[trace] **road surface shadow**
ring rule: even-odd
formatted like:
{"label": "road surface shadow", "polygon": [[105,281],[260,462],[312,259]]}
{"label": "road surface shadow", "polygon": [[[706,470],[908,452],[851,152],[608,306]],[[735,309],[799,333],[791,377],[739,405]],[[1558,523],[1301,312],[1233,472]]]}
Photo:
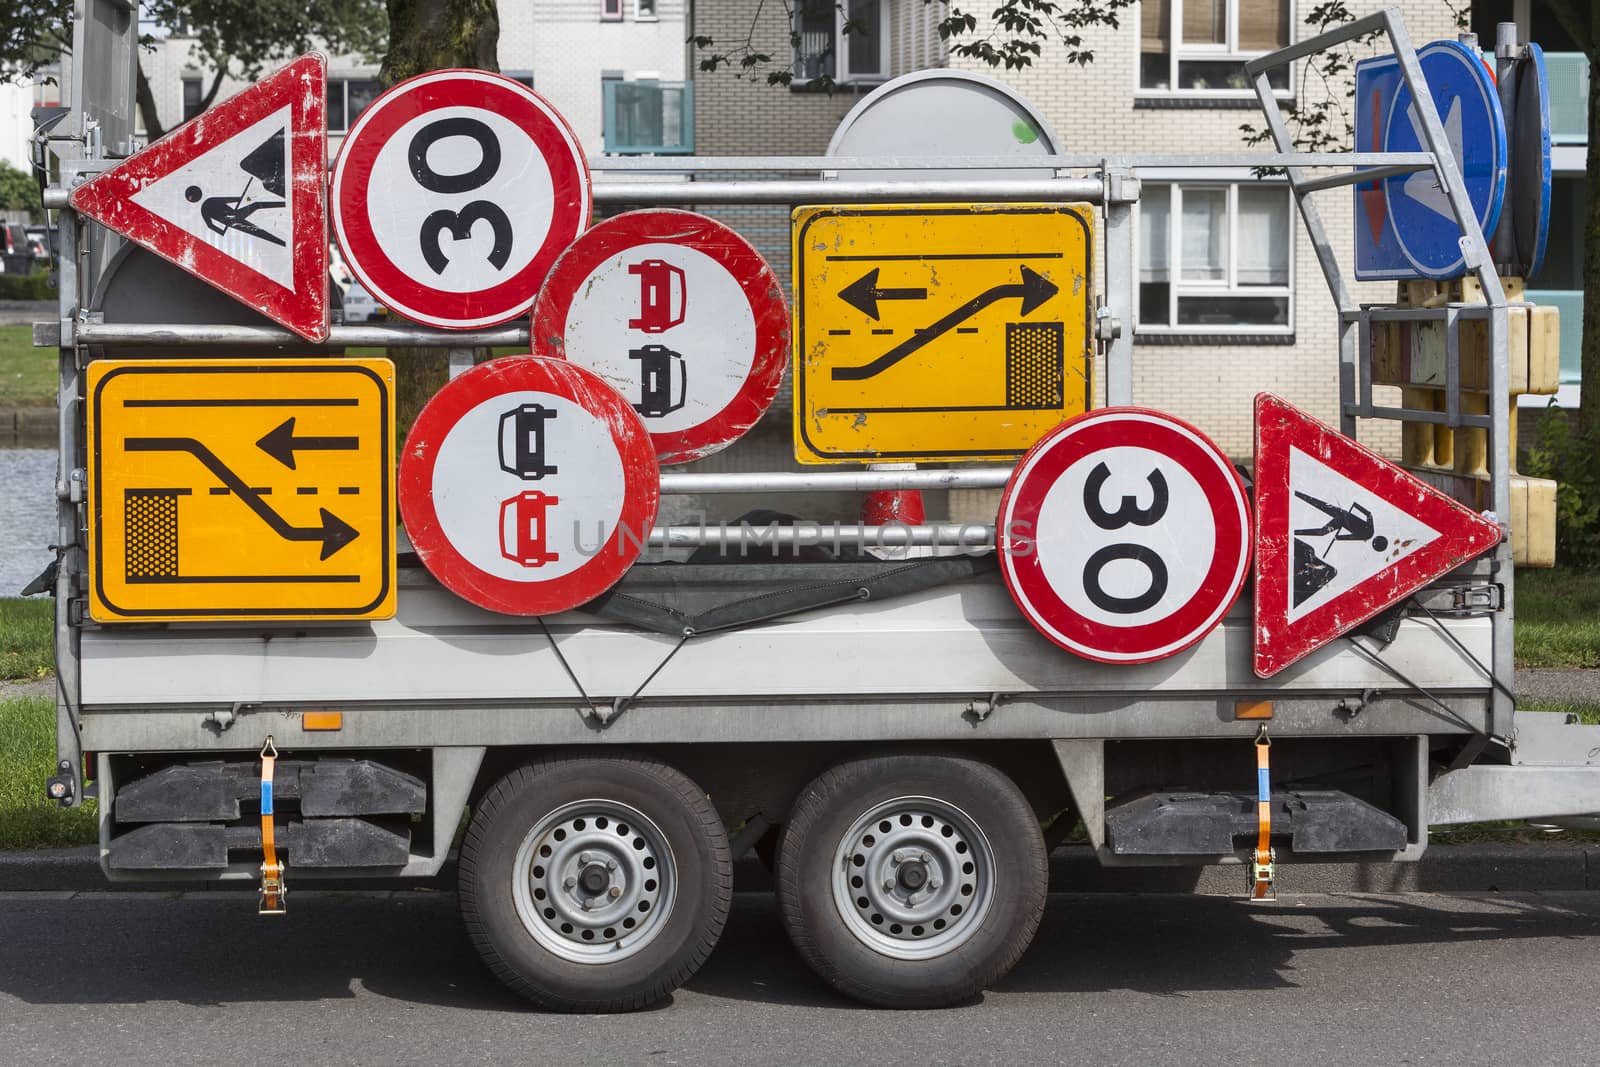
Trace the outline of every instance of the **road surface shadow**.
{"label": "road surface shadow", "polygon": [[[0,897],[0,992],[31,1004],[129,1004],[160,1001],[199,1005],[335,1000],[373,995],[420,1004],[494,1012],[530,1010],[489,975],[464,936],[452,893],[393,894],[301,894],[286,919],[257,919],[252,895],[109,893],[60,898],[19,894]],[[1384,946],[1396,948],[1473,940],[1587,937],[1600,935],[1600,893],[1458,898],[1435,896],[1303,896],[1258,906],[1222,897],[1052,895],[1036,941],[1014,972],[996,987],[996,993],[1064,993],[1127,990],[1171,997],[1212,990],[1264,990],[1294,987],[1294,956],[1318,950]],[[789,944],[775,901],[767,894],[739,893],[719,948],[686,989],[694,995],[759,1003],[855,1009],[807,969]]]}

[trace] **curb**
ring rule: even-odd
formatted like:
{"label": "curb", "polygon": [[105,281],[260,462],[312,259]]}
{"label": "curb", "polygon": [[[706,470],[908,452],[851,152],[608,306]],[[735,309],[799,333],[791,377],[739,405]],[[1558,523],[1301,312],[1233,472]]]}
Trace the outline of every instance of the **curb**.
{"label": "curb", "polygon": [[[1415,863],[1371,862],[1310,863],[1302,861],[1279,864],[1278,890],[1282,893],[1374,893],[1453,892],[1471,893],[1600,890],[1600,847],[1473,845],[1434,846]],[[1086,846],[1058,848],[1050,857],[1050,890],[1059,893],[1191,893],[1204,895],[1243,896],[1246,874],[1240,865],[1170,868],[1102,868]],[[92,847],[0,853],[0,892],[219,891],[254,892],[253,883],[208,881],[109,883],[98,865],[98,848]],[[297,884],[315,890],[419,889],[439,892],[455,889],[454,864],[432,878],[408,880],[402,885],[393,879],[300,879]],[[735,887],[738,892],[771,891],[771,874],[751,856],[735,864]]]}

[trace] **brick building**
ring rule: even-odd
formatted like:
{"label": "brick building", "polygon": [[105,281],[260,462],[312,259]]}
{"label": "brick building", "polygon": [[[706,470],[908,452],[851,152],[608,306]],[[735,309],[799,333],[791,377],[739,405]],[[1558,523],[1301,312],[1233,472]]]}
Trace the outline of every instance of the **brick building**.
{"label": "brick building", "polygon": [[[1241,61],[1308,35],[1303,19],[1309,0],[1145,0],[1123,15],[1119,29],[1097,28],[1083,33],[1094,63],[1077,67],[1047,49],[1032,67],[1018,71],[994,70],[976,60],[950,56],[937,37],[933,6],[913,0],[858,0],[845,6],[853,24],[882,27],[878,67],[849,63],[849,56],[871,51],[837,24],[831,39],[818,46],[802,25],[813,5],[795,4],[799,47],[792,47],[783,8],[757,13],[737,0],[696,0],[691,29],[722,42],[750,34],[754,50],[793,57],[797,84],[804,81],[811,53],[822,53],[840,87],[831,95],[774,87],[734,71],[696,72],[696,153],[703,155],[822,154],[839,121],[861,96],[890,77],[927,66],[959,66],[1001,79],[1025,96],[1046,118],[1066,152],[1151,155],[1243,153],[1241,123],[1262,121],[1254,96],[1243,83]],[[1247,456],[1251,447],[1251,397],[1268,388],[1328,420],[1336,418],[1337,316],[1283,181],[1257,179],[1248,168],[1186,169],[1149,167],[1139,171],[1144,186],[1138,225],[1138,309],[1135,339],[1135,400],[1192,420],[1234,456]],[[745,208],[727,214],[758,241],[780,272],[788,269],[787,225],[782,212]],[[1455,36],[1452,15],[1440,0],[1405,0],[1400,4],[1415,42]],[[1350,264],[1353,218],[1347,189],[1318,194],[1318,202],[1343,263]],[[1281,86],[1284,102],[1326,90],[1297,64]],[[1361,300],[1391,299],[1392,286],[1356,287]],[[1378,0],[1350,4],[1358,16],[1380,7]],[[1379,442],[1392,427],[1376,427]]]}

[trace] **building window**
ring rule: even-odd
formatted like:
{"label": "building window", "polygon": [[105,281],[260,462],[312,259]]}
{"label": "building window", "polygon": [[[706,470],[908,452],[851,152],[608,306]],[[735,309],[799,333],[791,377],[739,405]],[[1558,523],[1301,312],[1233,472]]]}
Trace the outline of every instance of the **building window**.
{"label": "building window", "polygon": [[623,17],[623,0],[600,0],[600,21],[621,21]]}
{"label": "building window", "polygon": [[635,20],[640,21],[657,21],[657,0],[635,0]]}
{"label": "building window", "polygon": [[605,152],[612,154],[689,154],[694,150],[693,112],[693,86],[692,82],[662,81],[653,78],[630,80],[602,74],[603,109],[603,137]]}
{"label": "building window", "polygon": [[376,79],[329,79],[327,90],[327,121],[329,131],[338,133],[347,132],[362,112],[382,92]]}
{"label": "building window", "polygon": [[889,66],[887,0],[796,0],[794,7],[794,82],[801,83],[827,78],[839,83],[881,80],[887,79]]}
{"label": "building window", "polygon": [[1162,184],[1145,181],[1139,205],[1140,263],[1138,330],[1144,333],[1288,333],[1292,327],[1292,212],[1289,192],[1285,184],[1256,182],[1232,184],[1205,182]]}
{"label": "building window", "polygon": [[[1242,67],[1245,60],[1286,46],[1291,42],[1292,0],[1141,0],[1141,27],[1139,89],[1146,91],[1248,95],[1251,91]],[[1290,84],[1290,68],[1280,66],[1267,73],[1275,90],[1288,91]]]}
{"label": "building window", "polygon": [[202,110],[203,89],[201,78],[182,78],[183,108],[182,121],[187,121],[197,116]]}

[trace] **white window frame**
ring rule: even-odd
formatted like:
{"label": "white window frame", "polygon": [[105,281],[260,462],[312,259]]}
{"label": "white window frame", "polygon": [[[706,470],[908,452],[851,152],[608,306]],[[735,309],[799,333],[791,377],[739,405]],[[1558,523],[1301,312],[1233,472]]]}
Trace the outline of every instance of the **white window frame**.
{"label": "white window frame", "polygon": [[[351,116],[348,95],[348,84],[358,81],[377,83],[378,73],[363,74],[341,71],[337,77],[329,77],[327,81],[327,93],[330,98],[337,92],[341,96],[343,107],[343,126],[336,128],[329,126],[327,133],[332,136],[345,136],[358,116]],[[383,92],[380,85],[379,92]]]}
{"label": "white window frame", "polygon": [[[1145,186],[1161,185],[1169,189],[1167,258],[1169,278],[1167,323],[1145,324],[1139,321],[1143,264],[1142,209],[1135,212],[1135,247],[1138,251],[1133,304],[1136,336],[1247,335],[1291,336],[1295,333],[1297,215],[1287,181],[1258,181],[1248,171],[1224,172],[1212,171],[1194,174],[1140,174]],[[1240,286],[1237,281],[1238,261],[1238,189],[1245,184],[1257,184],[1281,190],[1287,215],[1287,284],[1282,286]],[[1192,280],[1182,280],[1182,203],[1184,190],[1219,189],[1227,189],[1226,276],[1222,281]],[[1251,297],[1288,298],[1284,325],[1237,323],[1211,325],[1178,323],[1178,301],[1180,297],[1247,298]]]}
{"label": "white window frame", "polygon": [[[634,20],[640,22],[654,22],[659,21],[659,0],[634,0]],[[648,10],[645,9],[648,4]]]}
{"label": "white window frame", "polygon": [[[886,82],[892,77],[890,69],[892,61],[890,46],[891,24],[890,0],[878,0],[878,25],[874,31],[877,38],[879,56],[878,71],[853,74],[848,67],[848,50],[845,30],[849,0],[836,0],[834,7],[833,43],[835,59],[834,83],[839,85],[854,84],[876,84]],[[813,79],[797,79],[792,84],[804,85]],[[797,19],[800,9],[797,1],[793,9]]]}
{"label": "white window frame", "polygon": [[621,22],[624,17],[624,0],[600,0],[599,7],[599,21],[604,22]]}
{"label": "white window frame", "polygon": [[[1184,0],[1172,0],[1168,33],[1171,50],[1169,55],[1168,88],[1145,87],[1142,83],[1143,61],[1142,52],[1134,64],[1133,76],[1135,96],[1156,99],[1255,99],[1254,90],[1248,86],[1242,89],[1222,88],[1193,89],[1177,88],[1179,64],[1186,60],[1208,61],[1231,60],[1244,61],[1269,53],[1261,50],[1240,50],[1237,45],[1239,39],[1238,18],[1240,0],[1227,0],[1226,42],[1222,45],[1200,44],[1185,45],[1182,41],[1182,11]],[[1287,88],[1273,90],[1278,99],[1293,99],[1296,65],[1292,62],[1288,68]],[[1296,42],[1295,29],[1300,5],[1299,0],[1289,0],[1288,20],[1290,45]],[[1142,8],[1144,0],[1140,0],[1139,8],[1134,15],[1134,25],[1142,28]]]}

